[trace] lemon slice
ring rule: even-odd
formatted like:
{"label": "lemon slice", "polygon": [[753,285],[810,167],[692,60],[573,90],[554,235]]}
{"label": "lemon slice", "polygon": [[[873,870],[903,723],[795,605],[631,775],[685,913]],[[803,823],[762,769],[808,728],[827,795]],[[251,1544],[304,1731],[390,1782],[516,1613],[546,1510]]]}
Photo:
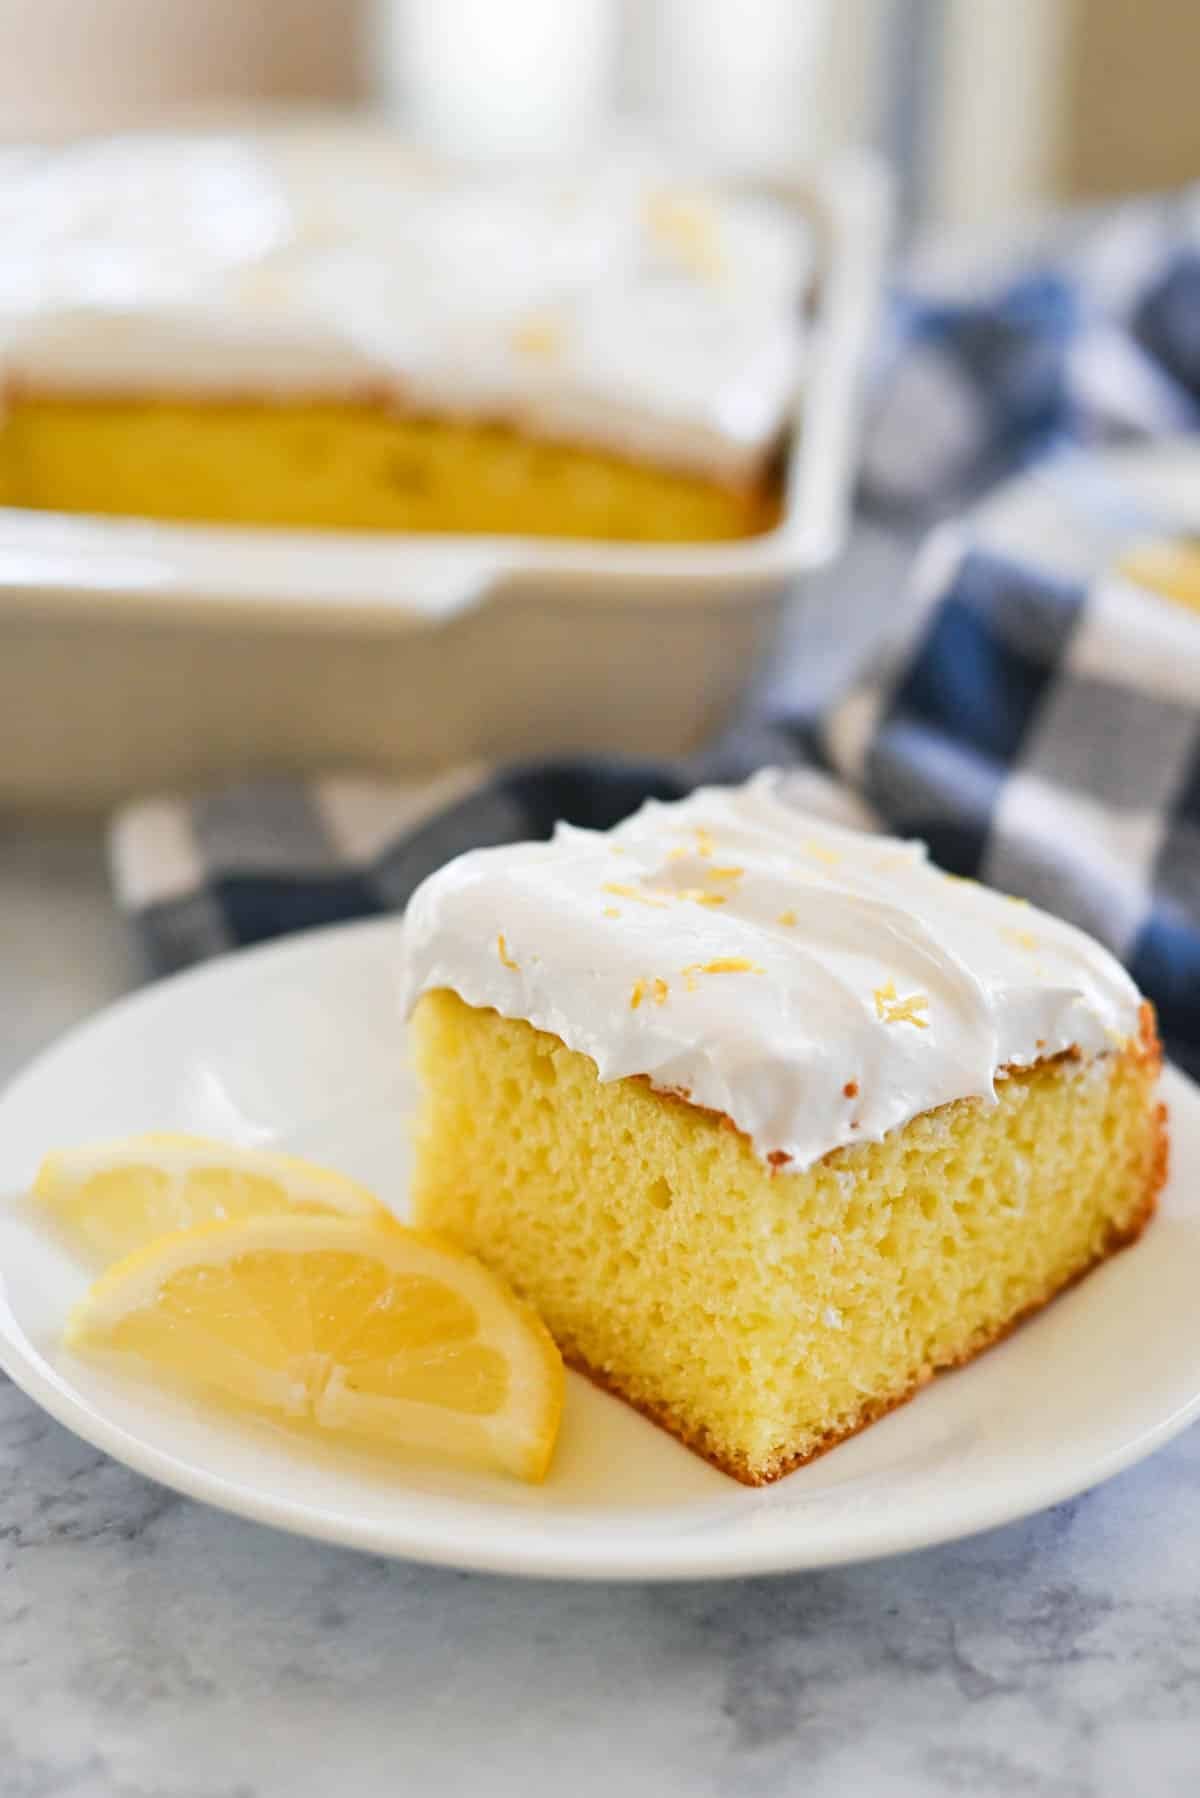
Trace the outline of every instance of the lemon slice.
{"label": "lemon slice", "polygon": [[540,1320],[477,1260],[445,1241],[395,1224],[317,1216],[280,1215],[205,1226],[151,1243],[101,1276],[67,1321],[66,1344],[77,1352],[141,1363],[162,1376],[320,1431],[343,1432],[375,1443],[429,1450],[538,1481],[544,1478],[558,1429],[564,1382],[560,1353]]}
{"label": "lemon slice", "polygon": [[228,1221],[283,1212],[318,1213],[382,1220],[390,1216],[366,1188],[340,1174],[275,1151],[239,1147],[195,1135],[155,1132],[54,1152],[43,1161],[33,1187],[34,1196],[46,1206],[58,1227],[98,1263],[106,1264],[168,1232],[186,1230],[207,1221]]}

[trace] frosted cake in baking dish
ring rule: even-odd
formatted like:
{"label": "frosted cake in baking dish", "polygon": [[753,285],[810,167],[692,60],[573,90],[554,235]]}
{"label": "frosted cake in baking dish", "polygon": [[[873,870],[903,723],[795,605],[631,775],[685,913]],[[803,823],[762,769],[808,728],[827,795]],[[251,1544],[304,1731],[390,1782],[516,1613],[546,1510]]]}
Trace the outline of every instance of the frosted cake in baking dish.
{"label": "frosted cake in baking dish", "polygon": [[412,899],[405,925],[404,986],[425,1093],[415,1180],[416,1218],[476,1251],[537,1306],[567,1357],[739,1480],[773,1480],[895,1407],[938,1370],[966,1361],[1143,1230],[1165,1173],[1165,1120],[1155,1095],[1159,1053],[1152,1013],[1114,958],[1074,927],[931,866],[921,846],[845,831],[795,811],[781,776],[767,775],[740,789],[702,791],[676,805],[651,804],[608,835],[560,827],[553,841],[469,853],[430,878]]}
{"label": "frosted cake in baking dish", "polygon": [[786,205],[677,180],[641,155],[621,155],[590,171],[472,173],[422,161],[384,129],[320,128],[240,136],[136,136],[0,158],[0,385],[0,499],[15,506],[265,525],[520,533],[653,541],[732,539],[768,529],[780,512],[780,452],[798,392],[810,250],[807,224]]}

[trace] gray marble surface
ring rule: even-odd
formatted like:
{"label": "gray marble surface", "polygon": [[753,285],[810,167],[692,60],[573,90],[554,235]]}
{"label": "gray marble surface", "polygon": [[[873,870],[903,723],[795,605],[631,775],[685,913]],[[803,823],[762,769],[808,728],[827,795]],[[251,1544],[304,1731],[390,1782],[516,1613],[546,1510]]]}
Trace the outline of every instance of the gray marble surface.
{"label": "gray marble surface", "polygon": [[[838,1572],[723,1585],[558,1587],[408,1568],[289,1538],[172,1496],[76,1441],[0,1378],[0,1798],[394,1798],[425,1791],[499,1798],[761,1798],[1007,1798],[1190,1798],[1200,1791],[1200,1433],[1194,1431],[1099,1491],[1020,1525],[917,1556]],[[98,829],[0,825],[0,1079],[59,1031],[129,985],[136,973],[109,905]]]}

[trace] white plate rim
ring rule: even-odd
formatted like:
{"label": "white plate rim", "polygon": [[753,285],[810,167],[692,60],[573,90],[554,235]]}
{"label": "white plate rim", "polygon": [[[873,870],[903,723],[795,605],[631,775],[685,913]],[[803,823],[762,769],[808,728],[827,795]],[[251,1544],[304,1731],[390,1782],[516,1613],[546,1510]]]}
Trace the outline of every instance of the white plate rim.
{"label": "white plate rim", "polygon": [[[1090,1490],[1163,1447],[1200,1415],[1200,1387],[1184,1402],[1109,1452],[1056,1473],[1052,1468],[956,1516],[953,1505],[923,1522],[904,1510],[892,1525],[848,1523],[842,1539],[807,1545],[801,1539],[775,1543],[703,1534],[694,1545],[683,1536],[664,1535],[633,1550],[603,1535],[537,1543],[521,1532],[489,1541],[471,1526],[378,1527],[358,1519],[257,1493],[213,1470],[190,1466],[168,1451],[136,1437],[95,1410],[32,1347],[11,1312],[0,1276],[0,1369],[54,1419],[95,1448],[173,1491],[244,1518],[313,1539],[393,1558],[469,1571],[550,1579],[668,1581],[738,1578],[860,1563],[955,1541],[1026,1517]],[[344,944],[395,932],[397,919],[390,917],[330,926],[232,952],[134,991],[82,1022],[44,1050],[0,1091],[0,1141],[6,1115],[65,1056],[116,1025],[177,1003],[181,993],[210,980],[254,981],[261,971],[324,952],[336,956]],[[1166,1075],[1168,1098],[1200,1105],[1200,1090],[1173,1068]],[[970,1378],[970,1366],[948,1378]]]}

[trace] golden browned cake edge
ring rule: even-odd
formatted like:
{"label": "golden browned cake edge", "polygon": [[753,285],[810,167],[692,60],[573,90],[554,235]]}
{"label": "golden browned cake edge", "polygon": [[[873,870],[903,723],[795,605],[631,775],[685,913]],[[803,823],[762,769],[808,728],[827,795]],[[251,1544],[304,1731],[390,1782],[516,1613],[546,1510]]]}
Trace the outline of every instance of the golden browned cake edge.
{"label": "golden browned cake edge", "polygon": [[[744,1460],[718,1455],[698,1433],[681,1428],[669,1410],[632,1398],[617,1379],[592,1366],[567,1344],[559,1343],[566,1363],[600,1389],[620,1399],[714,1467],[749,1487],[767,1486],[815,1460],[909,1401],[936,1376],[965,1366],[996,1345],[1118,1253],[1137,1242],[1154,1215],[1168,1173],[1169,1143],[1166,1106],[1160,1102],[1155,1106],[1157,1134],[1155,1155],[1141,1207],[1127,1227],[1112,1231],[1102,1250],[959,1356],[926,1367],[905,1389],[866,1402],[848,1426],[828,1433],[814,1447],[790,1457],[783,1457],[767,1471],[752,1470]],[[1122,1053],[1147,1064],[1156,1075],[1163,1059],[1152,1006],[1142,1003],[1139,1039]]]}
{"label": "golden browned cake edge", "polygon": [[[21,444],[26,410],[64,411],[77,420],[105,421],[115,412],[140,413],[144,422],[191,414],[193,425],[290,418],[304,427],[310,414],[319,419],[331,409],[344,410],[345,421],[421,431],[443,428],[470,441],[474,455],[541,452],[639,484],[645,480],[664,484],[668,507],[674,491],[686,504],[717,508],[718,523],[694,536],[652,528],[636,535],[614,532],[612,541],[675,542],[734,542],[764,534],[779,526],[784,510],[786,438],[767,445],[754,469],[736,476],[698,469],[669,456],[641,455],[608,447],[571,432],[533,433],[503,409],[465,417],[408,402],[404,394],[375,382],[357,383],[341,391],[254,392],[216,384],[201,395],[186,387],[148,391],[120,387],[91,393],[59,383],[11,378],[0,386],[0,409],[16,439],[16,449],[0,459],[0,502],[42,509],[95,512],[114,516],[148,516],[166,521],[250,524],[264,527],[425,530],[491,534],[500,528],[493,518],[420,519],[412,522],[372,519],[328,521],[276,515],[276,508],[190,506],[179,500],[166,509],[154,502],[145,510],[93,496],[86,505],[30,493]],[[523,517],[514,534],[572,538],[593,535],[593,531]],[[393,447],[403,455],[410,453],[401,441]]]}

